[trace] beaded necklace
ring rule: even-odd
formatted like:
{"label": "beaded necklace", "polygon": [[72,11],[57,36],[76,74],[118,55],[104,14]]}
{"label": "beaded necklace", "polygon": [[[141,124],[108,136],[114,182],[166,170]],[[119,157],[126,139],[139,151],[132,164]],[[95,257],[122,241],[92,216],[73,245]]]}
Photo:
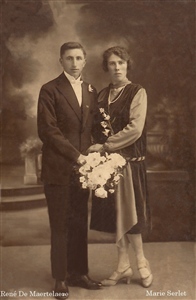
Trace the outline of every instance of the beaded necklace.
{"label": "beaded necklace", "polygon": [[130,81],[126,78],[125,80],[118,84],[113,85],[112,83],[110,86],[110,90],[108,99],[108,103],[109,105],[115,102],[119,99],[123,92],[127,84],[131,83],[131,81]]}
{"label": "beaded necklace", "polygon": [[123,85],[125,86],[115,89],[111,89],[109,93],[108,102],[110,104],[115,103],[119,98],[122,94],[124,90],[126,85]]}

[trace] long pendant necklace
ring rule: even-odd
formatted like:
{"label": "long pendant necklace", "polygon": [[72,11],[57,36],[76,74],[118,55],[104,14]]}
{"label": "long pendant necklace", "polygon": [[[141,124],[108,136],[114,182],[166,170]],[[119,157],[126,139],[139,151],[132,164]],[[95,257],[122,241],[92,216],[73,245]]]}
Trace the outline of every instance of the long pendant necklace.
{"label": "long pendant necklace", "polygon": [[[125,84],[124,88],[123,86],[119,92],[119,88],[117,89],[111,89],[109,95],[108,100],[108,104],[112,104],[114,103],[119,99],[123,92],[126,86]],[[113,99],[111,99],[112,97],[113,95]]]}

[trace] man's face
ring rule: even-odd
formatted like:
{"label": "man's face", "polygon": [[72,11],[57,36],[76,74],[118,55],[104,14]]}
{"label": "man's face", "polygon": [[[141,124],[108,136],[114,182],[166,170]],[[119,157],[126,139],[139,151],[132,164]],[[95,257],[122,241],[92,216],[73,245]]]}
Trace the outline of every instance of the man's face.
{"label": "man's face", "polygon": [[80,76],[83,69],[86,63],[86,59],[85,59],[83,51],[80,49],[68,49],[70,50],[66,50],[60,59],[60,62],[65,72],[72,76],[76,79]]}

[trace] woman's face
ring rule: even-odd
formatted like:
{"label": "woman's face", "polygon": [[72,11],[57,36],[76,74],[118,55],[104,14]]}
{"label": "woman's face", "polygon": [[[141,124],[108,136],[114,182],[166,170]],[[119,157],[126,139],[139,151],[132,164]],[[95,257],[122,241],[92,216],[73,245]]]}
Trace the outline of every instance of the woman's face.
{"label": "woman's face", "polygon": [[114,54],[112,54],[108,59],[108,71],[111,77],[111,81],[114,83],[117,83],[122,81],[126,78],[127,72],[127,61],[124,60],[118,56]]}

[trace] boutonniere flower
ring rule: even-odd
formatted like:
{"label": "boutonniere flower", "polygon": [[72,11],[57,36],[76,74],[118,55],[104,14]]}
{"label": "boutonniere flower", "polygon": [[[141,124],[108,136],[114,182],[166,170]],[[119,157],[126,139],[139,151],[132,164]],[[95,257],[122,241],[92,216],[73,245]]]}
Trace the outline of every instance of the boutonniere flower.
{"label": "boutonniere flower", "polygon": [[93,92],[93,89],[90,83],[88,86],[88,90],[89,92]]}

